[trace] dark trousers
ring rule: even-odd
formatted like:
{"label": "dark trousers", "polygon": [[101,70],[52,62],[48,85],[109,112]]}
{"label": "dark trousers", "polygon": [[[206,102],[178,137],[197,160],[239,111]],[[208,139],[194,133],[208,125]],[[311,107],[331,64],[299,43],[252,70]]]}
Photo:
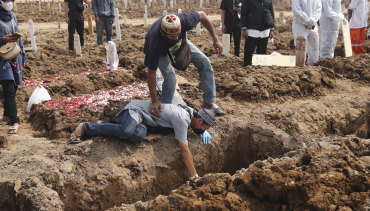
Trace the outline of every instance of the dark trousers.
{"label": "dark trousers", "polygon": [[4,112],[3,116],[8,117],[9,117],[11,121],[11,125],[15,124],[20,122],[19,118],[17,114],[17,108],[15,96],[16,96],[16,91],[18,86],[16,86],[13,80],[4,80],[0,81],[1,84],[3,89],[3,100]]}
{"label": "dark trousers", "polygon": [[83,46],[84,44],[84,37],[83,39],[84,31],[84,20],[74,20],[70,19],[70,21],[68,25],[69,39],[69,50],[74,50],[74,35],[76,30],[79,35],[80,39],[80,45]]}
{"label": "dark trousers", "polygon": [[256,38],[248,36],[248,37],[245,42],[244,51],[244,64],[243,66],[251,65],[252,63],[252,56],[257,46],[257,54],[266,54],[267,43],[268,41],[268,37],[264,38]]}
{"label": "dark trousers", "polygon": [[235,56],[239,56],[240,50],[241,33],[241,27],[235,27],[233,28],[228,29],[227,27],[225,34],[230,34],[230,41],[231,43],[231,38],[235,39],[234,40],[234,54]]}

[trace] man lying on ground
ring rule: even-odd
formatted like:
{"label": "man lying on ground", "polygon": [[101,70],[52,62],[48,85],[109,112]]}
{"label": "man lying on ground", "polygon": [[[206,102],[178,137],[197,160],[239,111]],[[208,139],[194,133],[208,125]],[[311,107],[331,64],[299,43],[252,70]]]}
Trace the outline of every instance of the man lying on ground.
{"label": "man lying on ground", "polygon": [[198,175],[194,166],[192,155],[188,147],[188,142],[187,138],[188,128],[190,127],[195,131],[199,131],[200,136],[203,140],[203,144],[208,144],[210,140],[210,135],[206,130],[215,124],[215,115],[213,110],[202,108],[199,112],[190,107],[171,104],[162,104],[162,111],[159,118],[153,115],[149,110],[151,105],[151,101],[141,100],[134,100],[125,106],[115,117],[116,123],[103,122],[97,123],[92,122],[80,123],[73,133],[71,134],[70,143],[75,144],[80,143],[82,137],[101,136],[126,140],[132,142],[137,143],[143,140],[147,133],[147,126],[153,127],[174,128],[175,138],[178,142],[180,147],[183,160],[191,176],[197,178]]}

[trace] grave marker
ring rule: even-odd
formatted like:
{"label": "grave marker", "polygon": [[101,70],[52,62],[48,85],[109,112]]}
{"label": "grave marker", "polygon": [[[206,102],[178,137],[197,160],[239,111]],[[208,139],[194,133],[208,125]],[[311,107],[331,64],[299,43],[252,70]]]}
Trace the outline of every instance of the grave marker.
{"label": "grave marker", "polygon": [[124,15],[124,25],[127,25],[127,17],[128,16]]}
{"label": "grave marker", "polygon": [[298,36],[296,39],[296,66],[304,67],[303,66],[305,65],[306,53],[306,37],[302,36]]}
{"label": "grave marker", "polygon": [[227,56],[229,56],[230,46],[230,34],[223,34],[222,37],[222,42],[223,48],[222,55],[229,57]]}
{"label": "grave marker", "polygon": [[200,9],[202,9],[203,1],[204,0],[200,0]]}
{"label": "grave marker", "polygon": [[170,7],[172,10],[173,6],[173,3],[175,3],[171,0],[170,3]]}
{"label": "grave marker", "polygon": [[286,22],[284,18],[284,14],[285,13],[281,12],[279,14],[279,23],[285,25],[285,21]]}
{"label": "grave marker", "polygon": [[178,13],[182,13],[182,9],[179,8],[178,11]]}
{"label": "grave marker", "polygon": [[89,9],[87,13],[88,17],[88,28],[89,34],[93,34],[94,33],[93,30],[92,19],[91,12]]}
{"label": "grave marker", "polygon": [[144,13],[147,14],[147,4],[145,4],[144,9]]}
{"label": "grave marker", "polygon": [[196,35],[199,35],[197,36],[201,35],[201,26],[199,22],[196,27]]}
{"label": "grave marker", "polygon": [[351,57],[352,55],[352,49],[350,36],[350,32],[349,25],[347,20],[343,20],[341,26],[342,24],[342,30],[344,43],[345,57]]}
{"label": "grave marker", "polygon": [[115,18],[116,34],[116,40],[121,40],[121,33],[119,21],[119,12],[118,8],[115,8]]}
{"label": "grave marker", "polygon": [[78,34],[74,34],[74,46],[76,53],[77,56],[82,56],[81,51],[80,38]]}
{"label": "grave marker", "polygon": [[275,65],[276,66],[292,67],[296,66],[296,56],[277,55],[269,55],[253,54],[252,61],[252,65],[269,66]]}
{"label": "grave marker", "polygon": [[31,43],[32,51],[36,52],[37,50],[36,42],[34,34],[34,24],[32,20],[27,21],[29,22],[30,35],[31,39]]}
{"label": "grave marker", "polygon": [[144,14],[144,28],[147,28],[147,14]]}
{"label": "grave marker", "polygon": [[124,8],[127,9],[127,0],[123,0]]}
{"label": "grave marker", "polygon": [[60,14],[62,10],[61,6],[61,3],[59,1],[58,6],[58,11]]}
{"label": "grave marker", "polygon": [[163,16],[167,15],[167,10],[163,10]]}

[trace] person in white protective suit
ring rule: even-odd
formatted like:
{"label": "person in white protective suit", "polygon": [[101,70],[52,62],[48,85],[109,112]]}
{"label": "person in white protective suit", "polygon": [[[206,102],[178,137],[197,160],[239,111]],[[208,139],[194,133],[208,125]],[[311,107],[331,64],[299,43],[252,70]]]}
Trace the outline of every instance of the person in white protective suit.
{"label": "person in white protective suit", "polygon": [[341,23],[345,18],[341,11],[341,0],[322,0],[322,12],[321,17],[319,21],[320,25],[321,38],[320,51],[320,58],[334,58],[334,52],[338,37],[338,33]]}
{"label": "person in white protective suit", "polygon": [[306,37],[306,50],[308,57],[307,61],[307,65],[311,65],[319,60],[319,41],[318,28],[317,21],[320,19],[322,7],[321,0],[292,0],[293,20],[292,29],[294,37],[294,44],[296,44],[296,40],[297,36],[302,36]]}

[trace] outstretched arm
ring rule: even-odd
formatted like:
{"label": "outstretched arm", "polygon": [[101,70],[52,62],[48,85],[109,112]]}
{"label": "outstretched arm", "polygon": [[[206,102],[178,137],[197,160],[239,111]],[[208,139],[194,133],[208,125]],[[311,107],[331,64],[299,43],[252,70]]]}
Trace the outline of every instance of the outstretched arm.
{"label": "outstretched arm", "polygon": [[155,116],[159,118],[160,116],[160,111],[163,111],[161,104],[157,96],[156,87],[156,70],[148,70],[147,74],[147,78],[149,90],[151,98],[152,103],[149,112],[153,114]]}
{"label": "outstretched arm", "polygon": [[208,18],[208,16],[202,11],[197,12],[200,14],[200,21],[202,25],[206,28],[211,35],[211,38],[212,36],[214,42],[213,43],[215,50],[217,50],[219,51],[219,55],[221,55],[223,49],[222,44],[218,38],[218,37],[212,24]]}
{"label": "outstretched arm", "polygon": [[193,158],[188,146],[189,145],[184,144],[180,142],[178,142],[180,147],[183,160],[184,163],[187,169],[191,176],[192,177],[193,177],[197,174],[196,170],[194,166]]}

